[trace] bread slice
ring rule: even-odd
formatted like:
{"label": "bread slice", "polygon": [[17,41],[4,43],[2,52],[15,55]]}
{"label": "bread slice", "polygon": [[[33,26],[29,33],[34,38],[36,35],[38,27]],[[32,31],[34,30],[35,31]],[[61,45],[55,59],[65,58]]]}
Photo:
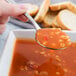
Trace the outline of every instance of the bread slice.
{"label": "bread slice", "polygon": [[54,11],[58,11],[64,9],[68,9],[73,12],[76,13],[76,5],[69,1],[65,2],[63,2],[55,4],[50,5],[50,10]]}
{"label": "bread slice", "polygon": [[60,11],[58,15],[57,14],[57,19],[56,20],[60,27],[65,30],[76,30],[76,14],[66,9],[61,11]]}
{"label": "bread slice", "polygon": [[57,12],[48,11],[44,18],[42,23],[43,27],[53,27],[52,24],[52,22],[57,15],[59,13]]}
{"label": "bread slice", "polygon": [[57,20],[56,16],[52,22],[52,26],[58,28],[60,28],[59,23],[58,25],[56,18]]}
{"label": "bread slice", "polygon": [[52,11],[57,11],[62,9],[66,9],[71,2],[61,2],[59,3],[52,4],[51,3],[50,8]]}
{"label": "bread slice", "polygon": [[43,21],[44,17],[48,11],[50,3],[50,0],[44,0],[40,8],[40,9],[35,18],[35,21],[39,22],[39,23]]}
{"label": "bread slice", "polygon": [[75,4],[71,2],[67,7],[69,10],[76,14],[76,5]]}
{"label": "bread slice", "polygon": [[25,6],[26,12],[32,16],[34,16],[38,13],[39,7],[38,6],[34,4],[26,3]]}

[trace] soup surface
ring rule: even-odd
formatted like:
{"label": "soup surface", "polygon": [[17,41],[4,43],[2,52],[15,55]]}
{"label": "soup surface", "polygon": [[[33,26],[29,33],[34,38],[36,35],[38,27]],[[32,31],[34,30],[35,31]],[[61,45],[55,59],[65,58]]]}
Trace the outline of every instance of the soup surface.
{"label": "soup surface", "polygon": [[13,58],[9,74],[9,76],[76,76],[76,43],[72,43],[71,46],[64,50],[55,50],[57,51],[47,49],[42,47],[35,42],[36,41],[30,40],[16,40],[14,51]]}
{"label": "soup surface", "polygon": [[36,41],[41,45],[48,48],[52,48],[54,50],[59,49],[66,48],[71,45],[71,41],[69,36],[59,28],[45,28],[37,30],[36,35]]}

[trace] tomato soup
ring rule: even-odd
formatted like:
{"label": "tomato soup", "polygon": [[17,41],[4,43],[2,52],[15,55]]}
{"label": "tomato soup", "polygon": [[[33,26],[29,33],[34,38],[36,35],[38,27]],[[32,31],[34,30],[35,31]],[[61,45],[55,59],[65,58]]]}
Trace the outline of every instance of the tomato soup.
{"label": "tomato soup", "polygon": [[76,43],[72,43],[71,46],[70,46],[67,48],[63,50],[52,50],[44,48],[37,44],[35,41],[31,40],[23,40],[19,39],[17,40],[16,41],[14,51],[13,58],[9,74],[9,76],[76,76]]}
{"label": "tomato soup", "polygon": [[59,28],[45,28],[37,30],[36,35],[36,41],[41,45],[48,48],[53,48],[54,50],[59,49],[66,48],[71,45],[71,41],[69,36]]}

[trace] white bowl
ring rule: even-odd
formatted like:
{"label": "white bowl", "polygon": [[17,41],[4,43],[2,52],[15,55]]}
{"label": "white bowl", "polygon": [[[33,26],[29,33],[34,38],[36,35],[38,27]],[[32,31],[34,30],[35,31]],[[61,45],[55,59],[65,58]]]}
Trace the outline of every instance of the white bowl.
{"label": "white bowl", "polygon": [[[35,32],[37,32],[33,29],[28,29],[24,30],[17,30],[10,32],[9,36],[6,43],[3,54],[1,59],[0,66],[0,76],[8,76],[10,67],[11,65],[13,54],[13,50],[16,38],[17,40],[17,38],[21,38],[25,39],[23,38],[28,39],[29,38],[30,39],[34,39],[35,37]],[[63,31],[65,32],[69,35],[72,41],[72,42],[76,42],[76,31]]]}

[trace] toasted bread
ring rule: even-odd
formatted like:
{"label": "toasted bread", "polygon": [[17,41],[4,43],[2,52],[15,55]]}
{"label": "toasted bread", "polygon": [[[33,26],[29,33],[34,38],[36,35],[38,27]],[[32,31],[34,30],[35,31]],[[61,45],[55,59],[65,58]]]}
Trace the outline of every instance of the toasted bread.
{"label": "toasted bread", "polygon": [[59,24],[57,23],[56,16],[52,22],[52,26],[58,28],[60,28]]}
{"label": "toasted bread", "polygon": [[48,11],[43,20],[43,24],[42,22],[43,27],[53,27],[52,24],[52,22],[58,13],[59,12],[56,12]]}
{"label": "toasted bread", "polygon": [[52,4],[51,3],[50,8],[53,12],[54,11],[59,11],[59,10],[68,8],[68,5],[72,2],[62,2],[58,3]]}
{"label": "toasted bread", "polygon": [[67,6],[69,10],[76,14],[76,5],[75,4],[71,2],[68,6]]}
{"label": "toasted bread", "polygon": [[55,4],[50,5],[50,10],[55,11],[63,10],[64,9],[68,9],[73,12],[76,13],[76,5],[71,2],[70,2],[66,1],[68,2],[63,2]]}
{"label": "toasted bread", "polygon": [[39,9],[39,7],[38,6],[34,4],[26,3],[25,6],[26,12],[32,16],[35,16],[37,13]]}
{"label": "toasted bread", "polygon": [[76,30],[76,14],[66,9],[61,11],[60,11],[56,18],[58,18],[56,20],[60,27],[65,30]]}
{"label": "toasted bread", "polygon": [[39,23],[43,21],[44,17],[48,11],[50,3],[50,0],[44,0],[40,8],[40,9],[35,18],[35,21],[39,22]]}
{"label": "toasted bread", "polygon": [[63,30],[65,30],[58,24],[57,20],[57,17],[53,20],[52,25],[54,28],[59,28]]}

